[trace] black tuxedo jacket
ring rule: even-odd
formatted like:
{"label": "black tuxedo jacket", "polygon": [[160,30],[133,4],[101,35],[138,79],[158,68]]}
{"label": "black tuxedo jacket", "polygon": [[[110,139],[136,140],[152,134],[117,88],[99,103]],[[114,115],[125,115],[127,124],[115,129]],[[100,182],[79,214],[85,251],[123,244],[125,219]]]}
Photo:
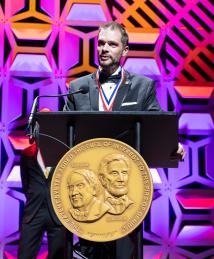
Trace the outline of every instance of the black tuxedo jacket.
{"label": "black tuxedo jacket", "polygon": [[56,215],[53,209],[51,201],[50,193],[50,189],[51,181],[54,169],[51,170],[47,179],[45,177],[42,169],[37,161],[37,149],[35,144],[23,150],[21,156],[20,165],[23,190],[26,196],[26,203],[24,209],[23,223],[27,223],[31,221],[34,217],[38,210],[43,206],[47,207],[47,213],[50,213],[52,218],[57,225],[61,225],[61,224]]}
{"label": "black tuxedo jacket", "polygon": [[[156,97],[155,81],[143,76],[140,76],[136,74],[125,71],[125,77],[123,82],[118,90],[113,106],[112,110],[115,111],[162,111]],[[89,86],[89,92],[86,94],[80,94],[70,95],[63,110],[92,111],[99,111],[99,92],[96,80],[96,73],[93,73],[70,82],[69,92],[73,92],[79,90],[83,86]]]}

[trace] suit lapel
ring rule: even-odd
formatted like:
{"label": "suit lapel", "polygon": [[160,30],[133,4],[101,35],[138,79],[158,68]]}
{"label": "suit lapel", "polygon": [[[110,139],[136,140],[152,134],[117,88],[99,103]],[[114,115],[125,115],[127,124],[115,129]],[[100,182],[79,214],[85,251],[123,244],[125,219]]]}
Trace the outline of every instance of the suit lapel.
{"label": "suit lapel", "polygon": [[130,82],[129,76],[127,71],[125,71],[125,75],[124,82],[123,82],[118,90],[117,95],[116,95],[112,109],[114,111],[120,110],[121,105],[126,97],[127,94],[129,90],[131,85],[131,80]]}
{"label": "suit lapel", "polygon": [[50,170],[47,180],[48,178],[49,180],[52,179],[52,176],[54,172],[55,168],[56,167],[52,167]]}
{"label": "suit lapel", "polygon": [[96,79],[96,73],[95,74],[94,72],[89,80],[89,91],[91,106],[91,110],[93,110],[98,111],[99,109],[99,93],[97,84]]}

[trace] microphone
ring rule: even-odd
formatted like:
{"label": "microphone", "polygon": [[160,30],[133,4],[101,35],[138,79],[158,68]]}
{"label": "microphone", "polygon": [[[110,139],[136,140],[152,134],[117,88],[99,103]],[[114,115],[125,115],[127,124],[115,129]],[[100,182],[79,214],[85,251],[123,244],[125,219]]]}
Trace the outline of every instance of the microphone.
{"label": "microphone", "polygon": [[52,97],[59,97],[72,95],[80,93],[85,94],[87,94],[89,91],[89,87],[87,86],[82,86],[81,88],[73,92],[68,93],[64,94],[54,95],[40,95],[35,98],[32,106],[28,121],[27,132],[29,132],[28,136],[32,137],[33,133],[34,116],[37,110],[38,104],[38,100],[39,98]]}

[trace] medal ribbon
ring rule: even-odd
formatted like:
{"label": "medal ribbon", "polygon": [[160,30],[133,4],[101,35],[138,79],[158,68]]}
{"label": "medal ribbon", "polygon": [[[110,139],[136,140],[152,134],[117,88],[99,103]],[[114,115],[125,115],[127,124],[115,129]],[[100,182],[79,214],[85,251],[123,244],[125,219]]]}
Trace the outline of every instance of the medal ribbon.
{"label": "medal ribbon", "polygon": [[114,90],[111,95],[109,99],[107,97],[101,85],[100,86],[99,77],[100,71],[98,70],[96,74],[96,79],[100,96],[102,101],[103,105],[105,111],[112,111],[113,104],[116,96],[117,91],[121,85],[124,79],[124,70],[122,67],[121,74],[121,78],[114,89]]}

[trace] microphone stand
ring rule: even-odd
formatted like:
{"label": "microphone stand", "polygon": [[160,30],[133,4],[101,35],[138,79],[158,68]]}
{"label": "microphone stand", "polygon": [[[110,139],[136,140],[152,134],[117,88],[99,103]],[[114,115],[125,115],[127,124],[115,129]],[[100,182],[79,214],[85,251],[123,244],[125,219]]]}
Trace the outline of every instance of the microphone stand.
{"label": "microphone stand", "polygon": [[28,122],[27,130],[27,134],[29,137],[29,141],[31,145],[36,139],[37,134],[38,136],[39,125],[35,125],[35,121],[34,116],[37,111],[38,103],[38,99],[40,98],[55,97],[59,97],[72,95],[80,93],[84,94],[88,93],[89,89],[88,86],[82,86],[79,90],[72,92],[64,94],[54,95],[43,95],[37,96],[34,100],[29,117]]}

